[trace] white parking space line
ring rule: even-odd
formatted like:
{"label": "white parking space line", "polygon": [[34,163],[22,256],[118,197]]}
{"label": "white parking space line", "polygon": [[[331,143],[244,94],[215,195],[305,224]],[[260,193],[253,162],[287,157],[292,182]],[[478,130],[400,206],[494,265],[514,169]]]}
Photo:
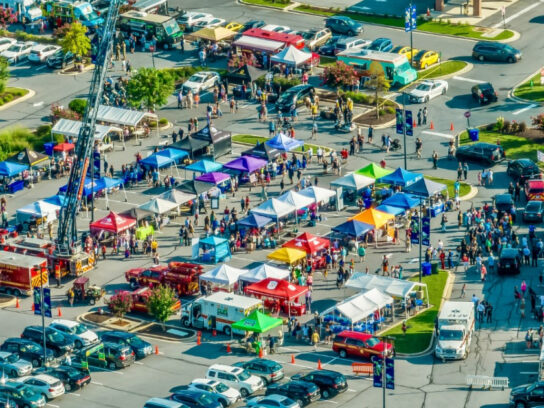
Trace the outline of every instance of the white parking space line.
{"label": "white parking space line", "polygon": [[55,408],[61,408],[57,405],[55,405],[53,404],[47,403],[46,406],[49,406]]}
{"label": "white parking space line", "polygon": [[521,109],[514,112],[513,111],[513,115],[518,115],[526,111],[534,108],[538,106],[537,104],[532,104],[528,106],[525,106],[527,107]]}
{"label": "white parking space line", "polygon": [[91,385],[92,384],[100,386],[103,386],[103,384],[99,382],[91,381]]}
{"label": "white parking space line", "polygon": [[43,106],[44,102],[45,101],[40,101],[35,103],[34,102],[33,107],[39,107]]}
{"label": "white parking space line", "polygon": [[502,27],[506,24],[520,16],[528,12],[534,8],[540,5],[540,3],[544,3],[544,0],[540,0],[540,2],[537,2],[527,7],[508,17],[503,21],[499,22],[492,26],[492,28],[495,28]]}
{"label": "white parking space line", "polygon": [[455,76],[451,78],[457,80],[462,81],[474,83],[484,83],[487,81],[483,81],[475,79],[467,78],[459,76]]}
{"label": "white parking space line", "polygon": [[72,396],[80,397],[81,395],[77,393],[70,393],[67,395],[74,395]]}
{"label": "white parking space line", "polygon": [[136,361],[135,363],[134,361],[134,364],[139,365],[144,365],[144,363]]}
{"label": "white parking space line", "polygon": [[422,131],[422,134],[426,134],[429,135],[442,137],[450,139],[454,138],[452,137],[454,136],[447,134],[438,132],[426,131]]}

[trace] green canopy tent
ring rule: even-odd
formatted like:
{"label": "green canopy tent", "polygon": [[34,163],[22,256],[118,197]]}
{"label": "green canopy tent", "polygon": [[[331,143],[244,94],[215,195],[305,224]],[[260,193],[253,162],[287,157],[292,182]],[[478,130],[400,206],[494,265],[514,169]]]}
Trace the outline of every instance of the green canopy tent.
{"label": "green canopy tent", "polygon": [[254,310],[250,315],[244,318],[239,321],[232,324],[232,328],[243,331],[249,331],[257,333],[263,333],[283,324],[283,319],[279,318],[275,318],[267,315],[259,310]]}
{"label": "green canopy tent", "polygon": [[382,177],[386,176],[392,173],[394,171],[391,169],[387,168],[383,168],[378,165],[374,163],[371,163],[366,166],[356,171],[355,173],[361,175],[373,178],[374,179],[378,179]]}

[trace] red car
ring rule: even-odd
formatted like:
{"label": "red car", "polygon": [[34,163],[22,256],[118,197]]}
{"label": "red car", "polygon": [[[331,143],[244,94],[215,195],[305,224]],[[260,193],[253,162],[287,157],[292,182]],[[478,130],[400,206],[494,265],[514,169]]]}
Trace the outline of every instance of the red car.
{"label": "red car", "polygon": [[[383,342],[373,335],[365,333],[353,331],[342,331],[341,333],[337,334],[334,340],[332,349],[339,354],[340,357],[345,358],[348,356],[357,356],[369,359],[374,355],[383,356],[385,345]],[[394,346],[388,342],[387,347],[387,355],[394,356],[395,354]]]}

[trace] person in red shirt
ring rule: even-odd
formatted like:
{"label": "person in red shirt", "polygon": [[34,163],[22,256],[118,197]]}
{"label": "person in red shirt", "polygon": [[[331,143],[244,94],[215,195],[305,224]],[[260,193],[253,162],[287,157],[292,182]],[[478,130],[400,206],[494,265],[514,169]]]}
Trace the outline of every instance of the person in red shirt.
{"label": "person in red shirt", "polygon": [[445,260],[446,256],[444,251],[442,249],[439,256],[441,263],[442,270],[443,269],[445,269]]}

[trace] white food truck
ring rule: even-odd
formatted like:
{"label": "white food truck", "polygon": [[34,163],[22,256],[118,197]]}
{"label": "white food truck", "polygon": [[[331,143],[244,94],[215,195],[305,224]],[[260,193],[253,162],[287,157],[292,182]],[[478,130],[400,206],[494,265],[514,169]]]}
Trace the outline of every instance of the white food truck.
{"label": "white food truck", "polygon": [[474,306],[472,302],[461,302],[445,301],[438,317],[437,328],[437,341],[435,349],[435,354],[437,358],[446,359],[465,359],[469,353],[475,322]]}

